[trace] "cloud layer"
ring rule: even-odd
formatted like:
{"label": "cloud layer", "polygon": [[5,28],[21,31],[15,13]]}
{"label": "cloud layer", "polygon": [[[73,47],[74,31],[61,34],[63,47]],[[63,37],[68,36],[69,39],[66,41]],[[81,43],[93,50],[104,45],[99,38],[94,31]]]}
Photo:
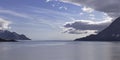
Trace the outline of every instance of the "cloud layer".
{"label": "cloud layer", "polygon": [[100,11],[106,13],[110,16],[115,18],[120,16],[120,0],[59,0],[66,3],[71,3],[77,5],[81,6],[80,5],[84,6],[89,7],[89,10],[91,8],[97,11]]}
{"label": "cloud layer", "polygon": [[98,32],[102,30],[108,26],[111,22],[111,20],[106,20],[97,22],[89,20],[76,20],[72,22],[68,22],[64,25],[65,31],[65,32],[73,34],[82,34],[85,33],[83,34],[88,33],[93,33]]}
{"label": "cloud layer", "polygon": [[10,28],[9,26],[11,23],[11,22],[6,20],[2,18],[0,18],[0,30],[6,30]]}
{"label": "cloud layer", "polygon": [[[79,6],[83,6],[82,10],[85,12],[91,13],[92,12],[95,10],[96,11],[98,11],[106,13],[106,14],[114,19],[118,17],[120,17],[120,3],[119,5],[120,0],[60,0],[61,2],[73,4]],[[80,34],[85,33],[83,34],[91,32],[95,33],[96,31],[100,31],[107,27],[111,22],[112,19],[107,19],[105,20],[96,22],[91,20],[76,20],[72,22],[69,22],[64,25],[66,31],[64,31],[70,33],[75,34]]]}

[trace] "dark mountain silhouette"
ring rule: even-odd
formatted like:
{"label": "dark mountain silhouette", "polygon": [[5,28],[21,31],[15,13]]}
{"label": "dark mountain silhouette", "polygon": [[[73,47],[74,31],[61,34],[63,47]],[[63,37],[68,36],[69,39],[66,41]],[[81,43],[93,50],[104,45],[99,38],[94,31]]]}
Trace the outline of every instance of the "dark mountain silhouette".
{"label": "dark mountain silhouette", "polygon": [[11,32],[7,30],[1,30],[0,33],[0,37],[1,39],[10,40],[31,40],[29,38],[22,34],[21,35],[15,32]]}
{"label": "dark mountain silhouette", "polygon": [[106,28],[100,32],[96,35],[92,35],[82,38],[77,39],[74,41],[120,41],[120,17],[118,18],[114,21]]}
{"label": "dark mountain silhouette", "polygon": [[1,39],[0,37],[0,42],[18,42],[15,40],[9,40]]}

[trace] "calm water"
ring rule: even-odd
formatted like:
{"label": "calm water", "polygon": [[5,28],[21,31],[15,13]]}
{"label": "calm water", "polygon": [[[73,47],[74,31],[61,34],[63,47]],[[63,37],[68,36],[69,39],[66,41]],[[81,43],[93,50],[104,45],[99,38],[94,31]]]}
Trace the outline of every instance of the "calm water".
{"label": "calm water", "polygon": [[10,43],[4,42],[5,43],[1,42],[0,45],[0,60],[120,60],[120,43],[118,42],[81,42],[65,41],[27,41],[25,42],[13,42],[15,43],[9,42]]}

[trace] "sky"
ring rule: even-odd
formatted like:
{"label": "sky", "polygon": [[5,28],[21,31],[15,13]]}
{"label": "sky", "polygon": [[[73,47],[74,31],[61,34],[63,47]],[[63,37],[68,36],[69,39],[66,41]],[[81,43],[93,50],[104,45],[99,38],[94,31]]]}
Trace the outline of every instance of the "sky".
{"label": "sky", "polygon": [[120,14],[119,8],[120,10],[119,3],[117,3],[120,2],[119,0],[112,1],[114,0],[80,0],[0,0],[0,29],[3,30],[8,30],[16,32],[20,34],[25,34],[25,35],[33,40],[74,40],[74,39],[87,36],[91,34],[96,34],[100,31],[107,27],[112,21],[112,20],[120,15],[119,12]]}

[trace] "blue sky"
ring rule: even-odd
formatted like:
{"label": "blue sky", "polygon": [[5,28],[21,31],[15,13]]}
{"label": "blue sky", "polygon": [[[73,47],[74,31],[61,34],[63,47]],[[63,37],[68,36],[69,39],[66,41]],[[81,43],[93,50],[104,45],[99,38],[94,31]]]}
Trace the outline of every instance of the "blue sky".
{"label": "blue sky", "polygon": [[[105,16],[106,17],[108,16],[105,13],[97,11],[94,10],[83,6],[80,6],[68,3],[62,2],[55,0],[50,1],[48,0],[0,0],[0,18],[4,19],[11,22],[10,27],[12,27],[8,30],[13,31],[14,31],[21,34],[24,34],[30,38],[36,40],[70,40],[81,37],[86,35],[88,34],[76,34],[64,33],[64,31],[69,29],[67,26],[67,28],[63,26],[67,23],[71,23],[75,21],[82,20],[93,21],[97,22],[98,21],[103,21]],[[78,29],[77,32],[79,32]]]}

